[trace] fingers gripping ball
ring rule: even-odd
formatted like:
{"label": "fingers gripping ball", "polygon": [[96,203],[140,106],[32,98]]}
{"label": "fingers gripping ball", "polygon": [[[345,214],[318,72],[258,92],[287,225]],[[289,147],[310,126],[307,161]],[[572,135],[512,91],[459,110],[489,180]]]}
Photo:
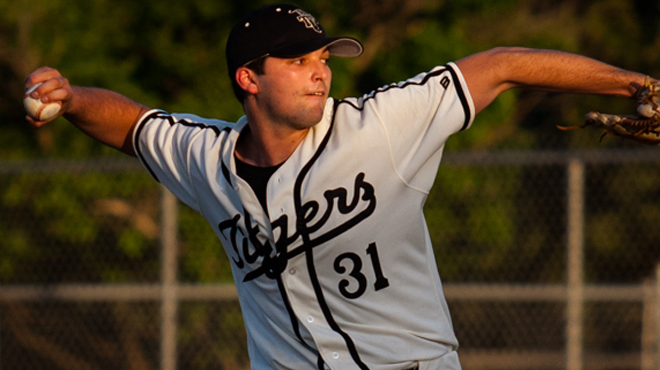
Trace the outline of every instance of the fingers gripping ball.
{"label": "fingers gripping ball", "polygon": [[30,95],[33,91],[41,85],[41,82],[31,86],[25,93],[23,102],[25,109],[29,116],[38,121],[47,121],[57,116],[60,111],[61,107],[61,103],[59,102],[50,103],[46,104],[42,103],[41,99],[33,99]]}

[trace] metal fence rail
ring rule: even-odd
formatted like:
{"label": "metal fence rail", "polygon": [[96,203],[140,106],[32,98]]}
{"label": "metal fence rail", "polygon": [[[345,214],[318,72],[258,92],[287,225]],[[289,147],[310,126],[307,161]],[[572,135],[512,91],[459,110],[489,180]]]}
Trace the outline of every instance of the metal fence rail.
{"label": "metal fence rail", "polygon": [[[660,164],[660,153],[656,150],[622,150],[618,151],[455,153],[446,154],[442,166],[451,167],[529,166],[560,165],[566,168],[566,257],[567,275],[564,283],[548,284],[475,282],[471,283],[444,283],[445,292],[449,302],[551,302],[565,306],[565,349],[557,351],[540,350],[525,352],[510,352],[464,349],[462,355],[465,370],[494,368],[525,369],[557,368],[559,362],[566,370],[580,370],[584,368],[617,369],[659,369],[658,348],[660,328],[659,279],[655,276],[649,276],[649,282],[636,284],[585,284],[584,262],[585,198],[585,165],[619,165],[649,163]],[[157,283],[86,283],[0,284],[0,304],[15,302],[78,302],[147,301],[160,303],[160,358],[158,362],[161,370],[187,368],[179,363],[177,345],[180,305],[185,302],[237,301],[236,288],[231,284],[200,284],[181,282],[178,273],[178,203],[169,192],[163,189],[160,202],[161,216],[161,275]],[[585,354],[583,326],[585,304],[590,302],[632,302],[641,304],[644,313],[640,351],[614,354],[600,353]],[[0,177],[22,174],[81,173],[98,172],[130,172],[142,170],[135,159],[106,159],[91,161],[41,161],[0,161]],[[0,346],[4,343],[0,327]],[[4,368],[2,359],[0,355],[0,368]]]}

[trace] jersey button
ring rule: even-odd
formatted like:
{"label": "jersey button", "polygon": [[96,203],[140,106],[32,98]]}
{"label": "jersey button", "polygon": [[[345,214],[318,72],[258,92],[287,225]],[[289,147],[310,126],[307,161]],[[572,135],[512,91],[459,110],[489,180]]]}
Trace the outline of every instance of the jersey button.
{"label": "jersey button", "polygon": [[340,355],[339,353],[335,352],[332,354],[332,357],[335,359],[339,359]]}
{"label": "jersey button", "polygon": [[291,268],[289,271],[289,272],[291,275],[295,275],[296,274],[296,270],[295,268]]}
{"label": "jersey button", "polygon": [[314,317],[312,316],[308,316],[307,319],[308,322],[311,323],[314,321]]}

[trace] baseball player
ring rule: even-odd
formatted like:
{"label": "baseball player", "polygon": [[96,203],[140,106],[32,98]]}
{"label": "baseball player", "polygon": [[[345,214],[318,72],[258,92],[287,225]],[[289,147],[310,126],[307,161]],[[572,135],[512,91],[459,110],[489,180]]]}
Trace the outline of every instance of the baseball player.
{"label": "baseball player", "polygon": [[[258,9],[237,23],[230,34],[225,53],[234,90],[246,113],[235,123],[151,109],[111,91],[73,86],[55,70],[43,67],[27,77],[26,87],[44,81],[32,96],[47,102],[61,101],[63,116],[95,139],[138,158],[154,179],[168,187],[179,199],[202,214],[220,239],[230,260],[247,329],[251,364],[253,369],[367,369],[390,370],[415,369],[460,369],[454,332],[422,210],[435,178],[447,137],[470,127],[476,115],[503,91],[517,86],[564,92],[593,93],[633,97],[646,76],[622,70],[585,57],[560,52],[517,48],[498,48],[443,65],[399,83],[386,86],[361,97],[338,100],[329,97],[332,75],[327,62],[331,56],[356,57],[364,51],[360,41],[346,37],[328,37],[313,16],[294,5],[278,4]],[[37,128],[48,122],[28,121]]]}

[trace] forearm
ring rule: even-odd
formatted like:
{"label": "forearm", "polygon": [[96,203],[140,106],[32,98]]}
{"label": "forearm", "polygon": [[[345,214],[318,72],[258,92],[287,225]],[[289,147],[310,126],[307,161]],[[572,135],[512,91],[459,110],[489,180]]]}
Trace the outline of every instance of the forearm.
{"label": "forearm", "polygon": [[520,48],[497,48],[468,57],[457,62],[464,75],[478,111],[484,108],[502,92],[512,88],[526,88],[569,93],[578,93],[633,97],[644,82],[645,75],[628,71],[579,55],[557,51]]}
{"label": "forearm", "polygon": [[131,137],[133,127],[137,121],[149,108],[133,101],[122,95],[112,91],[97,88],[72,86],[72,98],[64,117],[82,131],[94,139],[104,144],[115,148],[129,155],[134,155]]}
{"label": "forearm", "polygon": [[508,88],[520,87],[572,93],[580,93],[610,95],[625,97],[633,97],[643,83],[645,76],[639,73],[627,71],[593,59],[574,54],[549,50],[519,49],[503,49],[494,51],[499,55],[499,68],[502,68],[507,79],[505,83]]}
{"label": "forearm", "polygon": [[27,76],[25,83],[26,90],[36,84],[41,84],[29,94],[32,98],[41,100],[45,104],[58,102],[62,107],[56,116],[40,121],[29,115],[25,117],[29,124],[37,128],[41,127],[51,122],[61,115],[71,122],[82,131],[101,143],[115,148],[129,155],[135,155],[131,140],[133,128],[137,121],[149,108],[135,102],[120,94],[107,90],[95,88],[71,86],[67,78],[63,77],[57,70],[49,67],[41,67]]}

